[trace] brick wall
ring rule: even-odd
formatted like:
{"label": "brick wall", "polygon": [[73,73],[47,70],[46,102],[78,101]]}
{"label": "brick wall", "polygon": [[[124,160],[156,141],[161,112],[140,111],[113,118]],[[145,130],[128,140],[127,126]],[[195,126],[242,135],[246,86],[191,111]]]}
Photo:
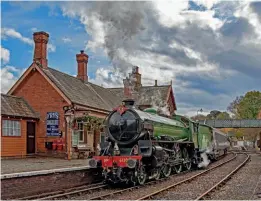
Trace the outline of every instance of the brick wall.
{"label": "brick wall", "polygon": [[1,179],[1,197],[3,200],[8,199],[16,199],[22,197],[34,195],[46,192],[62,190],[73,187],[92,183],[96,180],[100,180],[100,177],[94,176],[97,171],[92,169],[87,170],[82,170],[67,172],[36,176],[7,179]]}
{"label": "brick wall", "polygon": [[46,137],[46,118],[47,112],[59,112],[59,129],[64,132],[65,130],[63,106],[68,105],[65,101],[60,95],[46,80],[38,71],[31,71],[30,73],[17,88],[12,95],[20,96],[25,98],[25,99],[31,106],[36,112],[40,113],[40,120],[36,127],[36,146],[38,152],[46,152],[45,146],[45,142],[49,141],[53,141],[56,137]]}
{"label": "brick wall", "polygon": [[[1,129],[2,127],[2,121],[6,119],[9,120],[16,120],[20,121],[21,127],[21,136],[1,136],[1,157],[8,157],[13,156],[24,157],[26,154],[26,146],[27,128],[27,122],[26,120],[16,119],[10,119],[3,117],[1,119]],[[2,134],[2,131],[1,132]]]}
{"label": "brick wall", "polygon": [[[53,141],[57,137],[46,137],[46,118],[47,112],[59,112],[59,130],[63,131],[63,135],[64,141],[66,141],[65,136],[65,126],[63,106],[68,105],[68,104],[62,97],[49,83],[38,71],[32,71],[22,82],[15,90],[12,95],[20,96],[24,98],[36,112],[40,113],[40,120],[36,126],[36,149],[38,153],[46,153],[45,142]],[[89,115],[101,118],[105,118],[106,115],[98,112],[91,112]],[[97,142],[99,142],[100,136],[99,132],[96,132],[96,134],[94,137],[94,142],[96,148]],[[77,111],[78,115],[84,115],[80,113],[82,112],[78,112]]]}

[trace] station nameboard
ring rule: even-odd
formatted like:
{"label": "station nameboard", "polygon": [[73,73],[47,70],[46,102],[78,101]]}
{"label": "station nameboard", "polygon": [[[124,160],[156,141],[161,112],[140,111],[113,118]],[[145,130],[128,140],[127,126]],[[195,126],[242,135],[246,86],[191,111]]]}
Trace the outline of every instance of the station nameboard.
{"label": "station nameboard", "polygon": [[47,112],[47,118],[46,122],[47,128],[47,136],[58,136],[60,135],[59,130],[59,113],[57,112]]}

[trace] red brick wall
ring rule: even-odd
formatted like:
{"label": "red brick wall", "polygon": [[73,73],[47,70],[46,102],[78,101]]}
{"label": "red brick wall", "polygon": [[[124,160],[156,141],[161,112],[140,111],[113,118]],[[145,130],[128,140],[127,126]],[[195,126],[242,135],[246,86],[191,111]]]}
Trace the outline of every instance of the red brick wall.
{"label": "red brick wall", "polygon": [[63,110],[63,106],[68,105],[58,92],[54,89],[42,75],[37,71],[31,71],[30,73],[17,88],[12,95],[24,97],[35,111],[40,113],[40,120],[36,127],[36,144],[37,152],[45,152],[45,142],[49,141],[53,141],[56,137],[46,137],[46,118],[47,112],[59,112],[59,128],[64,134],[65,128]]}
{"label": "red brick wall", "polygon": [[[27,122],[26,120],[14,119],[8,119],[9,120],[16,120],[20,121],[21,125],[21,136],[1,136],[1,157],[8,157],[12,156],[24,157],[26,154],[26,145],[27,127]],[[2,132],[2,120],[7,119],[3,117],[1,119],[1,134]]]}
{"label": "red brick wall", "polygon": [[8,199],[16,199],[27,196],[35,195],[47,192],[55,191],[82,185],[89,184],[93,183],[97,181],[101,181],[99,176],[95,176],[96,172],[94,169],[87,169],[83,170],[73,171],[52,174],[32,176],[30,177],[24,177],[8,179],[1,179],[1,197],[3,200]]}

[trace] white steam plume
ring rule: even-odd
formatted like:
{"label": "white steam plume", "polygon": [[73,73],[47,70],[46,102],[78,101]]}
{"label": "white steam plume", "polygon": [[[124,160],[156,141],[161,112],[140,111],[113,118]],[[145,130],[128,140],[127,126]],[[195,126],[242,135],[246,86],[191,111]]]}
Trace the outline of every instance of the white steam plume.
{"label": "white steam plume", "polygon": [[161,94],[159,90],[158,90],[156,95],[155,95],[149,98],[152,99],[151,104],[152,102],[152,107],[154,108],[160,113],[167,116],[170,116],[170,112],[168,106],[168,104],[157,97],[161,97]]}
{"label": "white steam plume", "polygon": [[210,162],[206,153],[207,152],[203,152],[202,154],[201,152],[201,158],[204,160],[202,162],[198,164],[199,169],[200,168],[203,167],[207,167],[208,166]]}
{"label": "white steam plume", "polygon": [[[99,21],[103,30],[102,34],[104,39],[102,40],[100,45],[104,46],[106,53],[110,59],[112,63],[114,68],[116,68],[120,71],[126,73],[129,68],[135,65],[130,62],[128,55],[133,55],[137,49],[140,33],[145,29],[145,21],[147,5],[151,2],[95,2],[87,11],[91,16],[95,17],[96,21]],[[92,22],[87,20],[87,24],[92,25]],[[93,30],[88,30],[91,32]],[[91,47],[91,43],[89,46]]]}

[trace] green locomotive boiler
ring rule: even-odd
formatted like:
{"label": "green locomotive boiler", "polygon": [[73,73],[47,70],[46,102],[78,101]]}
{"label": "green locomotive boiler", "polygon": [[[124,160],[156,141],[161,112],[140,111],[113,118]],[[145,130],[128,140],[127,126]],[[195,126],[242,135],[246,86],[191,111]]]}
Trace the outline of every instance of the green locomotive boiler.
{"label": "green locomotive boiler", "polygon": [[[199,124],[184,116],[176,115],[169,117],[158,115],[155,109],[151,108],[142,111],[134,107],[134,101],[130,100],[126,100],[123,105],[117,108],[109,114],[105,121],[105,131],[107,135],[107,142],[101,143],[99,156],[95,156],[89,163],[91,167],[95,168],[98,166],[103,168],[103,174],[106,181],[112,183],[127,182],[142,184],[148,179],[158,179],[162,176],[169,177],[172,172],[179,173],[184,169],[189,170],[198,166],[203,160],[202,154],[204,154],[210,159],[216,159],[222,149],[224,154],[230,145],[227,137],[219,131],[208,126]],[[218,139],[223,146],[218,147]]]}

